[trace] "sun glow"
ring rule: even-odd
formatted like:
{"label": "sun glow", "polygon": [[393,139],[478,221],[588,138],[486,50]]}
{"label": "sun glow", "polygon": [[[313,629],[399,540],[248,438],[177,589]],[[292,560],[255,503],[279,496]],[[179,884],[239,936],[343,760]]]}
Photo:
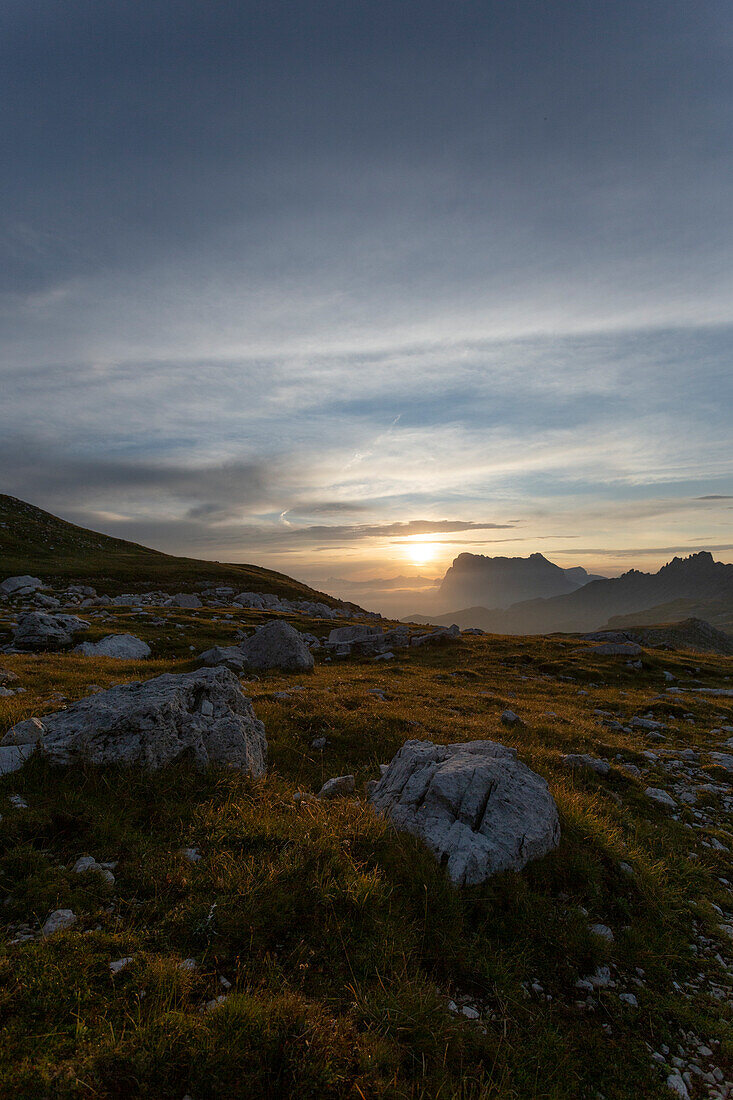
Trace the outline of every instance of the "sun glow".
{"label": "sun glow", "polygon": [[436,543],[415,541],[409,544],[406,548],[406,553],[414,565],[419,566],[425,565],[431,562],[435,559],[437,552],[437,548]]}

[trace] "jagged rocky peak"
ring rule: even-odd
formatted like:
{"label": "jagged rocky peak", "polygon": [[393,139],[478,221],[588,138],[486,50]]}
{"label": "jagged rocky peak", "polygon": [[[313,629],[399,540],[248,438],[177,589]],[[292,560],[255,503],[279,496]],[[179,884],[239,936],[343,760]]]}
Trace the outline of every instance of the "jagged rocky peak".
{"label": "jagged rocky peak", "polygon": [[719,567],[723,563],[716,563],[711,552],[707,551],[700,551],[685,557],[676,556],[660,569],[659,573],[672,572],[706,573]]}
{"label": "jagged rocky peak", "polygon": [[592,579],[582,567],[565,570],[551,562],[538,551],[526,557],[493,557],[465,552],[458,555],[446,573],[440,588],[440,599],[456,608],[478,605],[485,607],[501,608],[522,600],[566,594],[575,590]]}

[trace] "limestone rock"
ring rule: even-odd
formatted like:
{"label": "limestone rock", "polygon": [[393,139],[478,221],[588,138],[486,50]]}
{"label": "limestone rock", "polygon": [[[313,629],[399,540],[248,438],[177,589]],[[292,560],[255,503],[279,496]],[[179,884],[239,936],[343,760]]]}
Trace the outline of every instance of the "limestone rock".
{"label": "limestone rock", "polygon": [[733,754],[715,752],[711,752],[710,757],[711,761],[718,766],[723,768],[732,774],[733,774]]}
{"label": "limestone rock", "polygon": [[42,926],[42,934],[46,937],[65,930],[73,926],[78,919],[71,909],[59,909],[52,912]]}
{"label": "limestone rock", "polygon": [[173,596],[168,603],[169,606],[184,609],[197,609],[202,607],[201,601],[197,595],[189,593],[180,593]]}
{"label": "limestone rock", "polygon": [[234,765],[258,776],[265,772],[267,743],[263,724],[255,717],[250,700],[245,696],[236,677],[227,668],[200,669],[183,675],[165,674],[147,681],[124,684],[90,696],[56,713],[44,716],[42,751],[55,764],[69,764],[81,758],[98,765],[140,765],[155,770],[189,753],[199,765]]}
{"label": "limestone rock", "polygon": [[597,774],[604,775],[608,774],[610,770],[610,766],[608,762],[588,754],[566,754],[562,756],[562,763],[568,767],[578,767],[587,768],[596,772]]}
{"label": "limestone rock", "polygon": [[341,795],[346,795],[354,793],[355,789],[355,779],[354,775],[344,775],[346,776],[335,777],[330,779],[325,782],[318,795],[318,799],[328,799],[337,797]]}
{"label": "limestone rock", "polygon": [[666,808],[671,809],[676,809],[677,805],[674,799],[665,791],[659,788],[647,787],[645,791],[646,796]]}
{"label": "limestone rock", "polygon": [[42,739],[45,732],[45,727],[40,719],[33,717],[17,723],[5,734],[0,743],[1,746],[36,746]]}
{"label": "limestone rock", "polygon": [[74,652],[85,656],[100,656],[126,660],[144,659],[151,655],[151,649],[144,641],[130,634],[123,634],[119,635],[110,635],[95,643],[85,642],[76,647]]}
{"label": "limestone rock", "polygon": [[88,856],[83,856],[78,859],[73,868],[74,872],[78,874],[82,874],[90,871],[98,875],[102,878],[110,885],[114,885],[115,881],[114,875],[110,869],[98,863],[94,857]]}
{"label": "limestone rock", "polygon": [[205,667],[225,667],[236,673],[241,673],[248,663],[243,650],[240,646],[215,646],[199,654],[199,660]]}
{"label": "limestone rock", "polygon": [[89,628],[89,623],[72,615],[55,614],[39,611],[32,611],[20,616],[13,635],[14,644],[18,650],[32,651],[55,650],[71,645],[75,634],[82,632]]}
{"label": "limestone rock", "polygon": [[261,670],[275,668],[287,671],[310,671],[314,665],[314,658],[299,632],[285,621],[279,620],[268,623],[257,629],[253,635],[242,643],[242,647],[248,667]]}
{"label": "limestone rock", "polygon": [[372,806],[389,817],[395,826],[422,838],[444,865],[456,885],[479,884],[498,872],[521,869],[531,860],[543,856],[559,844],[560,831],[557,809],[545,780],[517,759],[516,750],[488,740],[451,745],[437,745],[429,741],[408,740],[392,761],[371,796]]}
{"label": "limestone rock", "polygon": [[16,745],[11,744],[0,746],[0,775],[9,774],[21,769],[26,762],[35,751],[36,746],[33,744],[20,744]]}
{"label": "limestone rock", "polygon": [[0,594],[8,596],[21,596],[28,595],[43,587],[43,581],[37,578],[27,575],[10,577],[0,583]]}

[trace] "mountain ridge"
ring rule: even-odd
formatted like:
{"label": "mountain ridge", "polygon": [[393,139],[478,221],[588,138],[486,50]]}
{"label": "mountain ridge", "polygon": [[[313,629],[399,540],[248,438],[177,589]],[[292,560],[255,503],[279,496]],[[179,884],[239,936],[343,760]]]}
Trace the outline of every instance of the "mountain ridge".
{"label": "mountain ridge", "polygon": [[[549,598],[520,601],[506,608],[468,607],[444,615],[415,617],[413,621],[425,620],[442,626],[455,622],[463,628],[473,626],[495,633],[512,634],[537,634],[560,631],[574,632],[601,629],[614,617],[643,613],[649,609],[681,600],[715,602],[725,611],[729,607],[733,612],[733,565],[716,562],[708,551],[701,551],[684,558],[676,557],[652,574],[633,569],[616,578],[593,580],[570,593]],[[685,618],[691,614],[689,607]]]}
{"label": "mountain ridge", "polygon": [[0,494],[0,570],[3,576],[33,574],[58,581],[83,582],[98,581],[110,593],[174,585],[181,591],[208,580],[238,586],[239,590],[271,593],[281,597],[319,601],[335,607],[346,603],[281,573],[250,564],[224,563],[171,555],[125,540],[101,534],[61,519],[53,514],[7,494]]}
{"label": "mountain ridge", "polygon": [[567,594],[597,578],[579,566],[566,569],[556,565],[537,551],[527,557],[511,557],[479,555],[465,552],[458,555],[446,572],[437,594],[440,605],[478,606],[494,608],[505,608],[523,600],[549,597]]}

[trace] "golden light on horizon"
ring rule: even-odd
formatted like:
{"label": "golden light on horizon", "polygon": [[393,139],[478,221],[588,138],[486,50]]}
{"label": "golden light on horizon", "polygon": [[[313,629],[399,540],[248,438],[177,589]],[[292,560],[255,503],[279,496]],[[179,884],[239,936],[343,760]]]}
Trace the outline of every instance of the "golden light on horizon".
{"label": "golden light on horizon", "polygon": [[436,558],[438,550],[437,544],[432,542],[426,542],[417,541],[409,543],[405,548],[406,555],[415,566],[422,566],[431,562]]}

